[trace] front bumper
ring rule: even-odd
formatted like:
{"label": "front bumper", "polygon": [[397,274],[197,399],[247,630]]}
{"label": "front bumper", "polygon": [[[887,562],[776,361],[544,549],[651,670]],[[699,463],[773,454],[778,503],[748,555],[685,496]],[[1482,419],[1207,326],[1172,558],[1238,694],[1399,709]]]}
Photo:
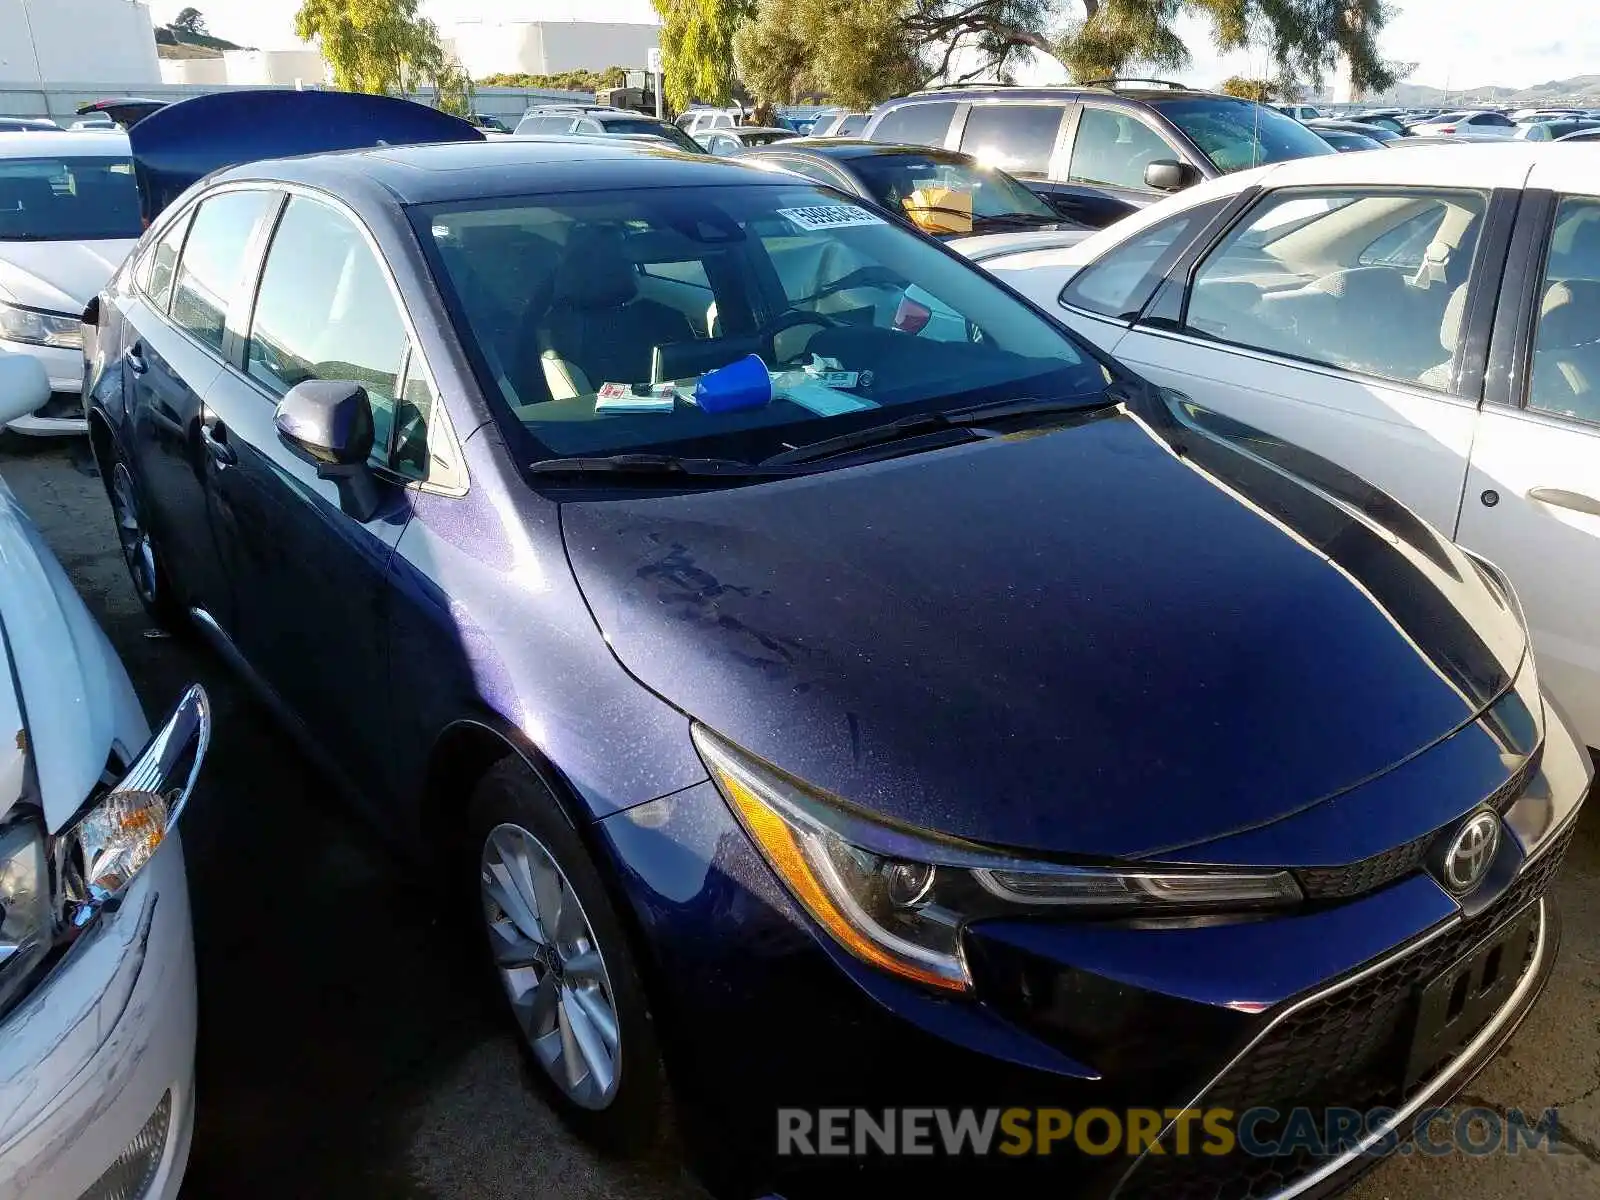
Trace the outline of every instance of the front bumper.
{"label": "front bumper", "polygon": [[[1313,1200],[1339,1191],[1410,1134],[1419,1114],[1446,1102],[1493,1057],[1533,1005],[1553,964],[1559,932],[1549,892],[1592,778],[1587,756],[1552,710],[1537,772],[1525,793],[1548,795],[1544,820],[1508,822],[1507,830],[1538,831],[1538,851],[1486,902],[1457,902],[1422,869],[1363,894],[1255,921],[1150,929],[1117,922],[995,921],[968,929],[967,948],[976,998],[948,1000],[891,978],[846,955],[798,910],[709,783],[607,818],[598,825],[600,848],[615,864],[644,945],[651,995],[690,1144],[713,1161],[737,1155],[736,1188],[769,1188],[789,1197],[881,1192],[884,1184],[982,1187],[1013,1171],[1064,1194],[1123,1200]],[[1031,1110],[1276,1110],[1297,1109],[1355,1109],[1368,1116],[1360,1141],[1308,1154],[1173,1154],[1173,1128],[1158,1132],[1163,1151],[1086,1153],[1068,1143],[1046,1157],[879,1155],[871,1145],[831,1156],[780,1156],[781,1110]],[[1449,1053],[1407,1080],[1423,990],[1509,930],[1531,930],[1489,1012],[1473,1018]]]}
{"label": "front bumper", "polygon": [[[118,910],[105,913],[0,1027],[0,1199],[97,1200],[117,1193],[108,1185],[149,1179],[142,1190],[127,1193],[142,1200],[173,1200],[187,1161],[194,1114],[194,1063],[196,1032],[195,970],[189,904],[181,842],[173,834],[134,881]],[[118,1158],[143,1134],[143,1145],[160,1147],[131,1164]]]}
{"label": "front bumper", "polygon": [[9,423],[4,427],[12,432],[32,436],[68,436],[87,432],[87,421],[82,410],[81,400],[75,405],[71,402],[81,397],[85,359],[81,350],[33,345],[0,339],[0,351],[27,355],[35,358],[44,366],[52,391],[51,399],[44,407],[32,414]]}

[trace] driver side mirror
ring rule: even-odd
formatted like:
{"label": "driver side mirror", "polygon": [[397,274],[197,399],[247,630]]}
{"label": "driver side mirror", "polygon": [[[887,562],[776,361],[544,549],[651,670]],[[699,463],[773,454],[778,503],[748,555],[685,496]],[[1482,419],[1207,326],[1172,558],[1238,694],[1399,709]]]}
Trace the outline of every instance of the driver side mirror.
{"label": "driver side mirror", "polygon": [[1158,191],[1175,192],[1189,186],[1194,180],[1194,168],[1173,159],[1159,159],[1147,164],[1144,171],[1144,181],[1147,186]]}
{"label": "driver side mirror", "polygon": [[316,467],[318,478],[336,483],[342,510],[364,524],[377,512],[381,499],[378,482],[368,462],[376,441],[371,402],[364,387],[354,381],[308,380],[293,387],[278,403],[273,420],[282,443],[299,458]]}
{"label": "driver side mirror", "polygon": [[51,389],[45,369],[39,361],[29,354],[0,352],[0,426],[33,413],[49,401]]}

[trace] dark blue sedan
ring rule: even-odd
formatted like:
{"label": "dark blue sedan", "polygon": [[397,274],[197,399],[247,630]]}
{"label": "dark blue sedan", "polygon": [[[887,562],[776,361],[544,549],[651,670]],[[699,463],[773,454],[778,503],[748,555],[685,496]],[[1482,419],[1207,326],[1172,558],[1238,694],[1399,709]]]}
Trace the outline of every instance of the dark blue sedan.
{"label": "dark blue sedan", "polygon": [[[168,205],[87,316],[88,420],[135,587],[156,620],[196,630],[238,667],[391,838],[417,852],[416,904],[443,908],[463,888],[526,1053],[571,1124],[609,1148],[642,1154],[662,1136],[665,1109],[730,1195],[839,1189],[868,1176],[990,1179],[1013,1159],[938,1138],[946,1123],[1042,1104],[1025,1159],[1067,1192],[1127,1197],[1317,1196],[1347,1181],[1487,1062],[1530,1008],[1552,966],[1557,934],[1548,892],[1590,782],[1591,766],[1540,691],[1518,602],[1502,575],[1330,463],[1155,389],[935,242],[837,191],[790,175],[629,145],[529,140],[395,147],[250,163],[216,172]],[[1358,1116],[1339,1141],[1283,1141],[1294,1107]],[[142,182],[181,175],[177,153],[141,159]],[[1206,1110],[1209,1152],[1191,1150],[1188,1110]],[[241,904],[295,884],[263,874]],[[182,117],[181,105],[140,125],[153,137]]]}

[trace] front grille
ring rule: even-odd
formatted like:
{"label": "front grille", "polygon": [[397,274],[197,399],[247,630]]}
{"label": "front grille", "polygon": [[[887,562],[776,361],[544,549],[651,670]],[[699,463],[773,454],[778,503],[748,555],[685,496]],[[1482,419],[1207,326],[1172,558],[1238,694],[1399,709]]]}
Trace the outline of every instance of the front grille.
{"label": "front grille", "polygon": [[[1348,865],[1298,869],[1294,872],[1306,897],[1312,900],[1345,900],[1378,890],[1423,868],[1430,848],[1442,831],[1432,830],[1410,842]],[[1503,814],[1526,789],[1539,764],[1540,755],[1537,750],[1498,788],[1482,803]]]}
{"label": "front grille", "polygon": [[[1271,1029],[1201,1100],[1202,1107],[1231,1109],[1237,1114],[1254,1107],[1270,1107],[1286,1113],[1293,1108],[1399,1108],[1444,1067],[1443,1063],[1411,1090],[1403,1086],[1408,1047],[1420,986],[1549,889],[1561,864],[1573,833],[1570,829],[1486,911],[1353,984],[1300,1009]],[[1305,1149],[1285,1158],[1174,1156],[1169,1146],[1167,1155],[1145,1157],[1118,1192],[1118,1200],[1257,1200],[1278,1193],[1326,1162]]]}
{"label": "front grille", "polygon": [[56,391],[51,393],[50,397],[46,404],[34,411],[31,415],[37,418],[54,419],[81,419],[84,415],[82,397],[77,393]]}

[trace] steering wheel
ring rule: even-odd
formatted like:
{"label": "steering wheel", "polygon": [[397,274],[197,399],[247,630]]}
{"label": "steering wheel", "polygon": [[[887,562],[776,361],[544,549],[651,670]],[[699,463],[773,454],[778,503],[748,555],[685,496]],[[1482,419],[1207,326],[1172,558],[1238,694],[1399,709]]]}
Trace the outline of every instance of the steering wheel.
{"label": "steering wheel", "polygon": [[775,366],[783,365],[778,358],[775,342],[777,335],[788,329],[809,326],[814,326],[825,329],[841,327],[841,323],[826,314],[789,309],[766,323],[756,333],[764,359]]}

